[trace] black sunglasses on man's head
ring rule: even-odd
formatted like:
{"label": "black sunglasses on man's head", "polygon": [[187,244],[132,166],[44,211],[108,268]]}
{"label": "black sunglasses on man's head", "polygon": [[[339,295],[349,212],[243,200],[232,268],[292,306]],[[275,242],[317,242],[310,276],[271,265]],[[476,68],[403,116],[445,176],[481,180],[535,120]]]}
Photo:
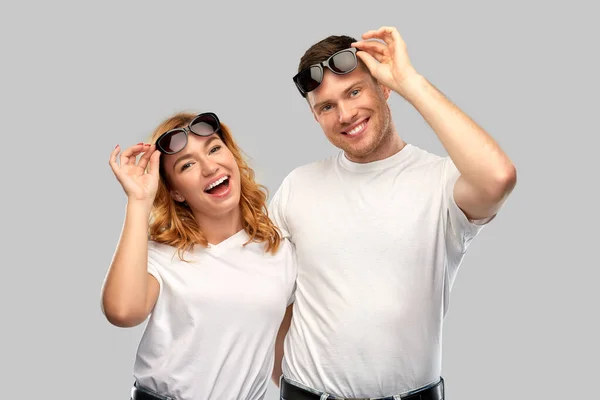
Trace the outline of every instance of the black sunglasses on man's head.
{"label": "black sunglasses on man's head", "polygon": [[187,127],[173,129],[164,133],[157,139],[156,144],[157,149],[162,153],[170,155],[175,154],[184,149],[188,141],[188,132],[191,132],[199,136],[207,137],[215,133],[220,133],[220,122],[216,114],[211,112],[207,112],[198,115],[189,123]]}
{"label": "black sunglasses on man's head", "polygon": [[336,52],[324,61],[320,63],[312,65],[306,68],[293,77],[294,82],[301,95],[305,98],[307,93],[316,89],[323,80],[324,72],[323,68],[326,67],[334,73],[340,75],[346,74],[352,72],[358,64],[356,53],[357,49],[353,47]]}

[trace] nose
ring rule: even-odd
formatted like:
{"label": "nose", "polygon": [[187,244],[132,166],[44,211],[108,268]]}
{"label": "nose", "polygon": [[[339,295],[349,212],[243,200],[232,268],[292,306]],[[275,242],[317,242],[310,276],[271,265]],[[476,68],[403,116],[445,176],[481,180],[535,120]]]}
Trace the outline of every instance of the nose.
{"label": "nose", "polygon": [[217,173],[219,169],[218,165],[210,159],[203,159],[201,162],[202,169],[201,167],[202,175],[205,177],[209,177]]}
{"label": "nose", "polygon": [[354,119],[357,113],[355,108],[343,102],[339,102],[338,104],[339,122],[343,124],[351,123]]}

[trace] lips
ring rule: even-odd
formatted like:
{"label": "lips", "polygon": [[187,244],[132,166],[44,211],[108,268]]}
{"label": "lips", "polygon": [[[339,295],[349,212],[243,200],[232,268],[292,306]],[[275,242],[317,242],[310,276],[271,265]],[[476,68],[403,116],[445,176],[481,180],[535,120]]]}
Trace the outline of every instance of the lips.
{"label": "lips", "polygon": [[344,131],[341,133],[351,137],[357,136],[363,133],[365,130],[368,124],[369,118],[366,118],[354,124]]}
{"label": "lips", "polygon": [[204,191],[208,193],[209,191],[222,184],[227,184],[228,186],[230,176],[226,175],[221,176],[214,179],[205,187]]}

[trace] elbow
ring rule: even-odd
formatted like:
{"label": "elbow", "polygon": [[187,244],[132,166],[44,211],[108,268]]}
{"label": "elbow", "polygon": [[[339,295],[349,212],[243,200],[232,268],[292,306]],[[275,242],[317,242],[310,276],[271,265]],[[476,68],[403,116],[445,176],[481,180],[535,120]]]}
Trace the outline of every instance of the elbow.
{"label": "elbow", "polygon": [[126,328],[134,327],[140,325],[145,320],[147,316],[135,310],[133,310],[129,307],[118,306],[103,301],[102,307],[102,311],[109,323],[117,327]]}
{"label": "elbow", "polygon": [[490,179],[487,192],[491,198],[495,200],[500,201],[504,199],[512,192],[516,185],[517,181],[517,174],[515,166],[512,163],[497,172],[494,178]]}
{"label": "elbow", "polygon": [[517,182],[517,173],[516,168],[512,163],[504,169],[503,173],[499,176],[499,181],[505,195],[507,195],[511,193],[515,187]]}

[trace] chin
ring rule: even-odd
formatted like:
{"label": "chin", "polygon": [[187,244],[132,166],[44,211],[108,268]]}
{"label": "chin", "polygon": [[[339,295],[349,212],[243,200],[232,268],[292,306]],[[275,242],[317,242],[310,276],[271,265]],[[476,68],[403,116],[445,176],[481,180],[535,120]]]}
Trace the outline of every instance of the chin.
{"label": "chin", "polygon": [[234,194],[229,198],[221,204],[219,208],[223,210],[223,212],[231,212],[236,210],[236,209],[241,207],[240,200],[241,202],[241,192],[236,192],[238,193]]}
{"label": "chin", "polygon": [[349,155],[355,157],[363,157],[368,155],[372,153],[375,148],[371,143],[356,143],[355,145],[345,146],[344,151]]}

